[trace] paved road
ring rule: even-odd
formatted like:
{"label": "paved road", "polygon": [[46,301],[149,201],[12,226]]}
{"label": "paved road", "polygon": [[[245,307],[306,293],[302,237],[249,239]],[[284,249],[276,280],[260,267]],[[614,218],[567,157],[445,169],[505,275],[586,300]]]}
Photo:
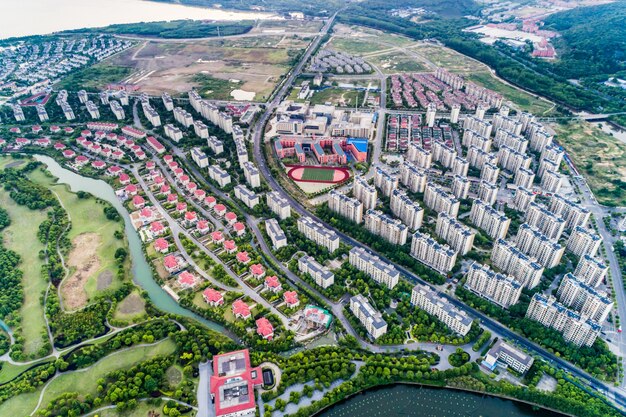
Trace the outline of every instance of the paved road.
{"label": "paved road", "polygon": [[211,362],[204,362],[199,364],[199,379],[197,391],[198,412],[196,416],[199,417],[215,417],[215,410],[209,400],[210,396],[209,390],[210,388],[210,379],[212,374],[211,367]]}

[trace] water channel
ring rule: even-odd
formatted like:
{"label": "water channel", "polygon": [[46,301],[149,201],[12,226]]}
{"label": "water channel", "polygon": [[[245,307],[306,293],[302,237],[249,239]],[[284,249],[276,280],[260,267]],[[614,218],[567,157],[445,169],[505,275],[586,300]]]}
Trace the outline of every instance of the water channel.
{"label": "water channel", "polygon": [[99,198],[108,202],[118,210],[125,222],[125,231],[129,244],[129,249],[132,261],[132,272],[134,282],[147,292],[154,305],[160,310],[165,312],[192,318],[211,329],[225,334],[232,335],[230,331],[218,324],[205,319],[194,313],[182,307],[173,299],[153,280],[152,271],[142,249],[142,243],[131,223],[129,213],[119,200],[111,186],[103,181],[85,177],[64,168],[52,158],[44,155],[34,155],[35,159],[45,164],[49,172],[58,179],[58,183],[67,184],[73,192],[82,191],[88,192]]}
{"label": "water channel", "polygon": [[372,389],[349,398],[319,413],[315,417],[389,417],[393,416],[404,417],[532,417],[565,417],[565,415],[543,409],[535,409],[528,404],[500,398],[463,391],[410,385],[399,384],[391,386]]}

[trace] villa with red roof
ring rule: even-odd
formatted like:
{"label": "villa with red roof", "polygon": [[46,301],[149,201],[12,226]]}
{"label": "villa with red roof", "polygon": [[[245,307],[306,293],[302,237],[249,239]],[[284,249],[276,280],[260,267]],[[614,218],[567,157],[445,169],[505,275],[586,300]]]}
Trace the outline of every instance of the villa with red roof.
{"label": "villa with red roof", "polygon": [[272,325],[268,319],[263,317],[256,320],[257,332],[262,338],[268,340],[272,340],[274,335],[274,329]]}
{"label": "villa with red roof", "polygon": [[125,173],[121,173],[119,177],[119,180],[120,184],[125,185],[131,184],[130,183],[130,177],[129,175]]}
{"label": "villa with red roof", "polygon": [[177,168],[173,170],[174,175],[175,175],[178,180],[181,180],[181,177],[184,176],[184,172],[181,168]]}
{"label": "villa with red roof", "polygon": [[182,268],[183,264],[183,263],[180,258],[173,255],[166,255],[163,261],[165,269],[170,273],[172,273],[176,272]]}
{"label": "villa with red roof", "polygon": [[181,175],[179,178],[179,182],[184,186],[187,186],[185,185],[189,184],[190,180],[189,176],[185,175]]}
{"label": "villa with red roof", "polygon": [[245,226],[243,223],[239,222],[238,222],[233,225],[233,229],[235,232],[237,236],[241,236],[245,234]]}
{"label": "villa with red roof", "polygon": [[171,193],[167,195],[167,202],[170,203],[174,203],[178,202],[178,198],[177,194]]}
{"label": "villa with red roof", "polygon": [[85,130],[81,131],[81,136],[86,137],[90,137],[92,136],[92,132],[89,130]]}
{"label": "villa with red roof", "polygon": [[85,165],[89,162],[89,158],[86,157],[82,155],[80,155],[75,158],[74,162],[77,167],[81,167]]}
{"label": "villa with red roof", "polygon": [[18,127],[11,127],[9,131],[11,133],[17,134],[21,133],[21,129]]}
{"label": "villa with red roof", "polygon": [[237,318],[247,319],[251,317],[251,312],[249,307],[246,303],[241,300],[236,300],[232,305],[232,309],[233,315]]}
{"label": "villa with red roof", "polygon": [[264,287],[269,290],[275,293],[280,291],[282,290],[282,286],[277,276],[269,276],[265,278]]}
{"label": "villa with red roof", "polygon": [[248,350],[241,350],[234,352],[218,355],[213,358],[213,374],[210,381],[210,392],[214,404],[216,417],[251,417],[255,415],[256,408],[254,388],[263,384],[261,367],[251,368]]}
{"label": "villa with red roof", "polygon": [[237,217],[235,213],[233,212],[228,212],[224,216],[228,223],[228,224],[232,226],[237,221]]}
{"label": "villa with red roof", "polygon": [[55,142],[53,146],[55,150],[62,150],[66,149],[66,145],[61,142]]}
{"label": "villa with red roof", "polygon": [[137,139],[146,137],[146,134],[142,131],[131,126],[123,126],[121,130],[123,134]]}
{"label": "villa with red roof", "polygon": [[146,140],[149,145],[153,150],[159,154],[160,154],[164,153],[166,149],[165,148],[157,139],[152,136],[148,136]]}
{"label": "villa with red roof", "polygon": [[119,176],[122,171],[122,168],[118,166],[114,165],[113,165],[109,167],[107,171],[110,176]]}
{"label": "villa with red roof", "polygon": [[226,209],[225,205],[221,204],[216,204],[214,207],[214,211],[218,216],[222,217],[225,215],[226,211]]}
{"label": "villa with red roof", "polygon": [[187,191],[191,193],[194,193],[197,188],[197,184],[193,182],[189,182],[186,186]]}
{"label": "villa with red roof", "polygon": [[168,154],[163,156],[163,160],[168,163],[171,161],[173,161],[173,156],[170,154]]}
{"label": "villa with red roof", "polygon": [[61,131],[60,127],[56,125],[51,125],[49,130],[53,133],[57,133]]}
{"label": "villa with red roof", "polygon": [[156,163],[153,161],[147,161],[145,165],[146,169],[151,170],[152,170],[156,167]]}
{"label": "villa with red roof", "polygon": [[237,253],[236,257],[239,262],[245,264],[249,263],[250,261],[250,259],[247,252],[246,251],[242,251],[242,252]]}
{"label": "villa with red roof", "polygon": [[261,264],[254,264],[250,267],[250,271],[253,277],[259,279],[264,277],[266,273],[265,269],[264,268]]}
{"label": "villa with red roof", "polygon": [[45,147],[43,148],[50,146],[51,142],[49,138],[40,138],[35,140],[34,144],[41,147]]}
{"label": "villa with red roof", "polygon": [[162,253],[167,253],[169,249],[169,244],[167,240],[163,238],[158,238],[154,243],[154,248],[157,252]]}
{"label": "villa with red roof", "polygon": [[224,237],[222,232],[220,231],[215,231],[211,233],[211,237],[212,241],[214,244],[218,244],[224,242]]}
{"label": "villa with red roof", "polygon": [[199,220],[196,226],[198,232],[199,232],[202,234],[206,234],[209,230],[209,222],[205,220]]}
{"label": "villa with red roof", "polygon": [[137,194],[138,192],[137,186],[136,186],[133,184],[128,184],[124,189],[125,193],[128,195],[133,196]]}
{"label": "villa with red roof", "polygon": [[186,223],[189,227],[190,226],[196,223],[198,219],[195,211],[189,211],[185,213],[184,217],[185,225]]}
{"label": "villa with red roof", "polygon": [[196,284],[196,278],[194,275],[187,271],[182,271],[178,276],[177,281],[180,286],[186,289],[191,288]]}
{"label": "villa with red roof", "polygon": [[145,201],[143,197],[139,195],[135,195],[132,200],[132,202],[133,206],[137,209],[140,209],[144,207],[145,205]]}
{"label": "villa with red roof", "polygon": [[158,221],[155,221],[150,224],[150,232],[152,236],[159,236],[166,232],[166,228],[162,223]]}
{"label": "villa with red roof", "polygon": [[156,176],[153,181],[154,181],[155,184],[159,186],[164,184],[165,183],[165,179],[162,176],[158,175],[160,176]]}
{"label": "villa with red roof", "polygon": [[70,159],[76,156],[76,152],[70,149],[65,149],[62,154],[64,158]]}
{"label": "villa with red roof", "polygon": [[286,303],[289,308],[294,308],[298,306],[299,306],[300,302],[297,293],[294,291],[285,291],[283,295],[285,303]]}
{"label": "villa with red roof", "polygon": [[224,304],[224,299],[223,294],[216,290],[211,288],[208,288],[203,291],[203,297],[206,303],[213,307],[219,306]]}
{"label": "villa with red roof", "polygon": [[227,253],[231,254],[237,251],[237,246],[234,241],[235,240],[225,240],[223,244],[224,249]]}
{"label": "villa with red roof", "polygon": [[215,197],[211,196],[207,196],[206,198],[205,196],[204,202],[209,208],[213,208],[216,204],[216,200]]}
{"label": "villa with red roof", "polygon": [[31,129],[34,134],[35,132],[35,134],[40,132],[44,129],[39,125],[33,125]]}
{"label": "villa with red roof", "polygon": [[168,195],[171,193],[171,189],[169,185],[165,184],[161,186],[160,190],[160,194],[164,195]]}
{"label": "villa with red roof", "polygon": [[206,193],[204,190],[200,189],[196,189],[194,192],[194,196],[197,200],[201,201],[205,198],[206,194]]}
{"label": "villa with red roof", "polygon": [[187,210],[187,204],[184,202],[179,202],[178,204],[177,202],[176,208],[177,212],[183,214],[181,213],[185,213]]}
{"label": "villa with red roof", "polygon": [[97,161],[93,161],[91,165],[92,165],[93,168],[100,170],[105,168],[106,167],[106,163],[102,161],[96,160]]}
{"label": "villa with red roof", "polygon": [[74,132],[74,129],[73,128],[68,126],[63,129],[66,134],[70,134]]}

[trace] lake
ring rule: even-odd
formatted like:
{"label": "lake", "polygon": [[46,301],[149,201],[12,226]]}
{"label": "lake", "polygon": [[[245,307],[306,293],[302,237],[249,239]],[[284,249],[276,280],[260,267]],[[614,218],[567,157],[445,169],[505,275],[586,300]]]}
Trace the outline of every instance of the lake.
{"label": "lake", "polygon": [[164,3],[140,0],[0,0],[0,39],[15,37],[46,34],[58,31],[84,28],[89,27],[99,27],[115,24],[185,19],[202,20],[251,20],[276,18],[276,16],[268,13],[249,12],[239,12],[216,9],[194,7],[168,3]]}
{"label": "lake", "polygon": [[343,401],[315,416],[317,417],[390,417],[394,416],[403,417],[530,417],[565,417],[564,415],[545,410],[535,410],[529,405],[499,398],[462,391],[413,385],[398,384],[393,386],[372,389]]}

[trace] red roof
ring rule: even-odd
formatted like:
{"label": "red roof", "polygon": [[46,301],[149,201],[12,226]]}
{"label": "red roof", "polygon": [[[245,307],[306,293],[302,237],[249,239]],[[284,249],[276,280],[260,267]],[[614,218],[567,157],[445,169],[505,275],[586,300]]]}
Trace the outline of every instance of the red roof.
{"label": "red roof", "polygon": [[120,173],[122,170],[122,168],[118,166],[114,165],[113,165],[109,167],[108,170],[110,173],[115,174]]}
{"label": "red roof", "polygon": [[162,232],[165,228],[161,222],[157,221],[153,222],[152,222],[150,226],[150,231],[153,233],[158,233]]}
{"label": "red roof", "polygon": [[171,203],[179,200],[177,194],[172,193],[167,196],[167,201]]}
{"label": "red roof", "polygon": [[241,232],[245,230],[245,225],[243,223],[239,222],[238,222],[233,225],[233,229],[238,232]]}
{"label": "red roof", "polygon": [[75,158],[76,162],[80,163],[84,163],[88,161],[89,160],[86,156],[82,155],[80,155]]}
{"label": "red roof", "polygon": [[265,278],[265,285],[269,288],[275,289],[281,287],[281,284],[277,276],[269,276]]}
{"label": "red roof", "polygon": [[227,210],[226,209],[225,205],[221,204],[216,204],[214,207],[214,211],[217,213],[223,213]]}
{"label": "red roof", "polygon": [[180,180],[180,181],[184,183],[188,183],[189,181],[189,177],[187,175],[183,175],[179,178]]}
{"label": "red roof", "polygon": [[145,201],[143,197],[139,195],[137,195],[133,197],[132,202],[135,207],[146,204],[145,203]]}
{"label": "red roof", "polygon": [[130,184],[125,187],[125,191],[128,193],[135,193],[137,192],[137,188],[134,184]]}
{"label": "red roof", "polygon": [[177,258],[173,255],[166,255],[164,259],[164,264],[166,268],[171,269],[178,267],[179,263]]}
{"label": "red roof", "polygon": [[[248,393],[253,393],[254,387],[262,384],[262,373],[260,367],[255,368],[251,368],[248,350],[242,350],[215,356],[213,359],[213,365],[214,371],[210,381],[210,391],[215,400],[214,404],[217,417],[234,414],[253,414],[256,407],[254,395],[240,396],[239,401],[233,404],[232,402],[222,402],[224,385],[232,381],[234,377],[243,381]],[[220,363],[228,363],[235,359],[243,358],[243,363],[236,368],[225,374],[223,369],[220,369]]]}
{"label": "red roof", "polygon": [[241,300],[236,300],[232,305],[233,314],[236,316],[240,316],[244,318],[247,318],[251,316],[250,308],[249,307],[246,303]]}
{"label": "red roof", "polygon": [[76,155],[74,151],[70,149],[68,149],[63,151],[63,156],[66,158],[71,158],[75,156]]}
{"label": "red roof", "polygon": [[140,216],[143,218],[151,218],[153,215],[153,211],[149,208],[145,207],[147,208],[143,208],[140,212]]}
{"label": "red roof", "polygon": [[215,205],[216,201],[215,197],[211,196],[206,196],[204,202],[209,206]]}
{"label": "red roof", "polygon": [[185,220],[190,221],[195,221],[197,218],[196,212],[192,211],[189,211],[185,213]]}
{"label": "red roof", "polygon": [[57,142],[54,144],[54,148],[58,150],[62,150],[66,148],[66,147],[63,143],[59,142]]}
{"label": "red roof", "polygon": [[251,260],[250,259],[247,252],[243,251],[244,252],[239,252],[236,256],[237,260],[242,263],[247,263]]}
{"label": "red roof", "polygon": [[165,251],[169,248],[169,244],[166,239],[162,238],[159,238],[154,242],[154,246],[156,250],[161,252]]}
{"label": "red roof", "polygon": [[216,289],[208,288],[203,291],[203,295],[206,301],[212,303],[223,303],[223,296],[220,292],[215,290]]}
{"label": "red roof", "polygon": [[264,274],[265,272],[264,267],[260,264],[253,264],[250,268],[251,273],[255,276],[260,276]]}
{"label": "red roof", "polygon": [[177,202],[176,209],[177,211],[182,212],[187,210],[187,204],[184,202],[179,202],[178,204]]}
{"label": "red roof", "polygon": [[233,251],[237,249],[237,247],[234,241],[235,240],[227,240],[225,241],[224,241],[223,245],[226,251]]}
{"label": "red roof", "polygon": [[161,186],[160,191],[163,194],[168,194],[170,191],[170,186],[166,184],[165,184]]}
{"label": "red roof", "polygon": [[235,221],[237,218],[236,214],[233,212],[227,212],[225,216],[226,220],[231,221]]}
{"label": "red roof", "polygon": [[170,154],[166,154],[168,155],[164,155],[163,158],[164,161],[168,162],[173,160],[173,156]]}
{"label": "red roof", "polygon": [[[129,175],[125,173],[121,173],[119,177],[119,181],[123,184],[128,182],[130,181],[130,177]],[[136,186],[135,189],[136,191]]]}
{"label": "red roof", "polygon": [[94,168],[101,169],[105,167],[107,165],[102,161],[94,161],[93,160],[92,165]]}
{"label": "red roof", "polygon": [[199,199],[203,199],[206,194],[206,192],[205,191],[201,189],[198,189],[194,191],[194,196]]}
{"label": "red roof", "polygon": [[193,182],[188,182],[186,186],[187,190],[192,191],[196,189],[197,187],[197,185]]}
{"label": "red roof", "polygon": [[187,271],[182,271],[184,272],[180,273],[177,280],[179,284],[188,287],[195,285],[196,281],[196,279],[194,275]]}
{"label": "red roof", "polygon": [[264,338],[271,339],[273,335],[274,331],[274,329],[272,325],[267,318],[264,317],[260,318],[256,321],[257,330],[257,333],[263,337]]}
{"label": "red roof", "polygon": [[198,222],[196,227],[199,231],[208,230],[209,226],[209,222],[205,220],[202,220]]}
{"label": "red roof", "polygon": [[220,242],[224,240],[223,233],[220,231],[216,231],[211,233],[211,238],[213,242]]}
{"label": "red roof", "polygon": [[295,291],[287,291],[283,294],[285,302],[290,305],[298,304],[299,302],[297,294]]}
{"label": "red roof", "polygon": [[156,164],[155,163],[154,161],[150,161],[146,162],[146,169],[150,170],[154,169]]}

